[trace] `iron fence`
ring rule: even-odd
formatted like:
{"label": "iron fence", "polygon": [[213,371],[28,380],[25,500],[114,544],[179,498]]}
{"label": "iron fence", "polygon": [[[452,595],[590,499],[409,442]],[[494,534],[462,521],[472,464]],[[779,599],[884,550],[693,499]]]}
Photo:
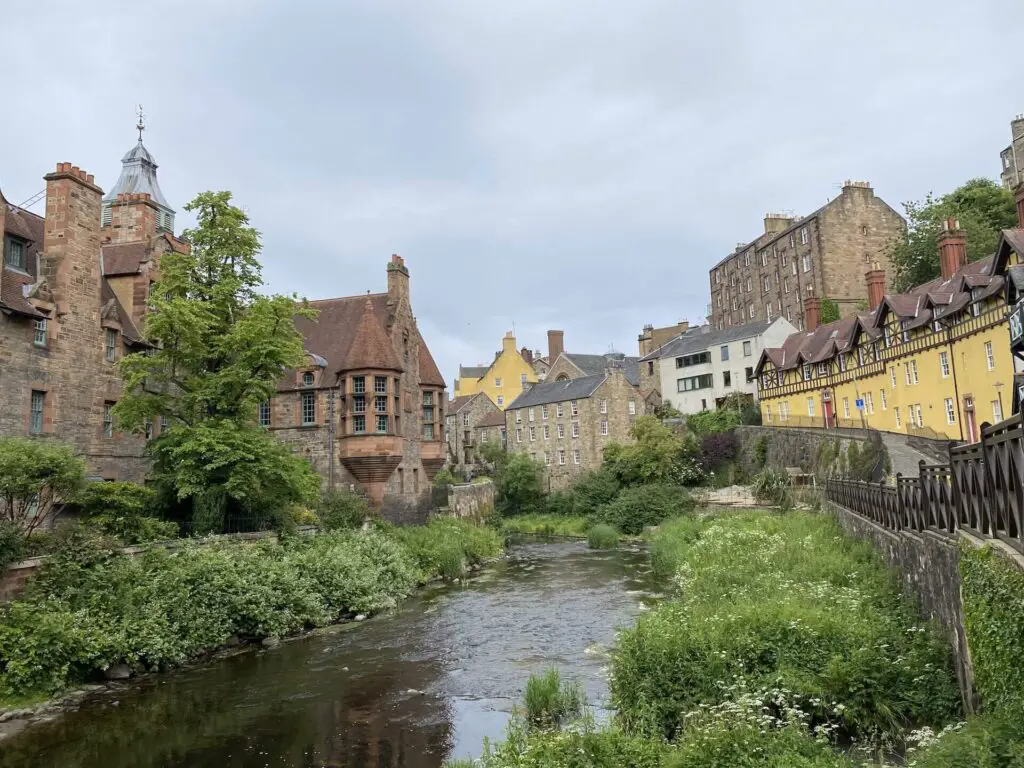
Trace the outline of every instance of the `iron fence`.
{"label": "iron fence", "polygon": [[937,464],[920,463],[918,477],[897,476],[895,485],[829,478],[825,490],[829,499],[891,530],[931,531],[948,537],[961,528],[983,538],[997,538],[1024,553],[1024,420],[1018,415],[994,425],[982,424],[980,442],[948,448],[948,462]]}

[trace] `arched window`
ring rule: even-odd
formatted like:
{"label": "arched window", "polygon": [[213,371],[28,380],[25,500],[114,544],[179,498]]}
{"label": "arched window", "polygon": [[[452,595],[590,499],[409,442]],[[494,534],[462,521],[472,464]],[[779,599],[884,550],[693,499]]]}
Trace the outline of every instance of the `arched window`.
{"label": "arched window", "polygon": [[569,376],[567,374],[563,373],[556,378],[556,381],[567,381],[569,380]]}
{"label": "arched window", "polygon": [[302,385],[308,387],[313,385],[314,381],[314,376],[312,372],[307,371],[303,373],[302,378]]}

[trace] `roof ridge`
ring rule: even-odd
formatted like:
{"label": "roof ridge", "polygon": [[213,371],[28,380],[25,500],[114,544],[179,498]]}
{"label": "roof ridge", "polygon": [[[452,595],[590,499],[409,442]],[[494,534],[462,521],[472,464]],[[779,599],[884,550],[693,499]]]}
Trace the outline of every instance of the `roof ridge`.
{"label": "roof ridge", "polygon": [[318,299],[309,299],[305,300],[310,304],[330,302],[365,298],[369,299],[380,296],[386,296],[387,292],[378,292],[374,293],[359,294],[348,296],[337,297]]}

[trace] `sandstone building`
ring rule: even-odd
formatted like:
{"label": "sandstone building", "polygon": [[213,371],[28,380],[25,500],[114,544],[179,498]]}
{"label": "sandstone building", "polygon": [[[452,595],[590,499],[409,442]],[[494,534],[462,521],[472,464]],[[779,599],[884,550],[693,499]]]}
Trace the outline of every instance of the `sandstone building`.
{"label": "sandstone building", "polygon": [[505,414],[501,411],[496,410],[478,421],[473,430],[475,443],[477,448],[493,441],[498,443],[503,449],[507,448],[507,437],[505,423]]}
{"label": "sandstone building", "polygon": [[1013,190],[1024,181],[1024,115],[1018,115],[1011,123],[1011,143],[1000,154],[1000,179],[1003,186],[1009,190]]}
{"label": "sandstone building", "polygon": [[646,411],[637,388],[627,377],[621,360],[608,360],[602,372],[575,378],[549,380],[531,387],[505,409],[505,425],[508,450],[527,454],[544,465],[548,490],[567,488],[581,472],[598,468],[603,460],[603,449],[609,442],[627,442],[631,440],[630,429],[636,418]]}
{"label": "sandstone building", "polygon": [[279,383],[277,396],[259,408],[258,421],[308,459],[323,478],[325,488],[351,488],[365,493],[394,522],[421,520],[430,506],[430,483],[445,462],[444,412],[447,400],[444,381],[418,329],[410,302],[409,271],[401,257],[394,254],[387,266],[387,292],[311,301],[318,314],[315,319],[296,317],[296,327],[304,337],[307,364],[291,372]]}
{"label": "sandstone building", "polygon": [[[60,163],[46,178],[44,217],[11,204],[0,195],[0,232],[3,236],[3,261],[0,267],[0,389],[0,435],[65,442],[85,458],[88,473],[95,478],[142,481],[148,466],[143,456],[146,436],[118,432],[110,411],[122,394],[116,363],[125,354],[146,350],[140,327],[160,253],[188,246],[173,236],[174,212],[162,197],[156,177],[156,163],[143,145],[141,139],[123,158],[121,177],[105,197],[92,175],[69,163]],[[147,426],[149,436],[160,434],[162,423]]]}
{"label": "sandstone building", "polygon": [[711,303],[709,309],[709,323],[717,330],[782,317],[800,327],[805,313],[805,302],[808,297],[829,298],[837,302],[842,317],[853,315],[868,296],[862,275],[875,263],[889,273],[888,249],[905,228],[904,218],[875,194],[868,182],[847,181],[838,196],[810,215],[798,219],[778,214],[768,214],[764,220],[764,233],[752,241],[739,246],[710,270]]}
{"label": "sandstone building", "polygon": [[475,450],[479,447],[475,428],[487,417],[501,412],[485,393],[479,392],[475,394],[459,396],[449,401],[446,410],[446,433],[449,464],[457,474],[476,464]]}

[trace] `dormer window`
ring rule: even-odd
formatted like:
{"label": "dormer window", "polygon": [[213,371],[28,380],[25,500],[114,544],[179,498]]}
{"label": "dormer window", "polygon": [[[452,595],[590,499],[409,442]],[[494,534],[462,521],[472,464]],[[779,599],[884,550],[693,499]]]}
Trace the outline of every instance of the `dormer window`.
{"label": "dormer window", "polygon": [[5,242],[4,257],[5,264],[12,267],[22,270],[26,270],[26,243],[18,238],[11,237],[7,237]]}
{"label": "dormer window", "polygon": [[302,378],[302,386],[309,387],[313,385],[314,381],[314,374],[308,371],[303,373]]}

